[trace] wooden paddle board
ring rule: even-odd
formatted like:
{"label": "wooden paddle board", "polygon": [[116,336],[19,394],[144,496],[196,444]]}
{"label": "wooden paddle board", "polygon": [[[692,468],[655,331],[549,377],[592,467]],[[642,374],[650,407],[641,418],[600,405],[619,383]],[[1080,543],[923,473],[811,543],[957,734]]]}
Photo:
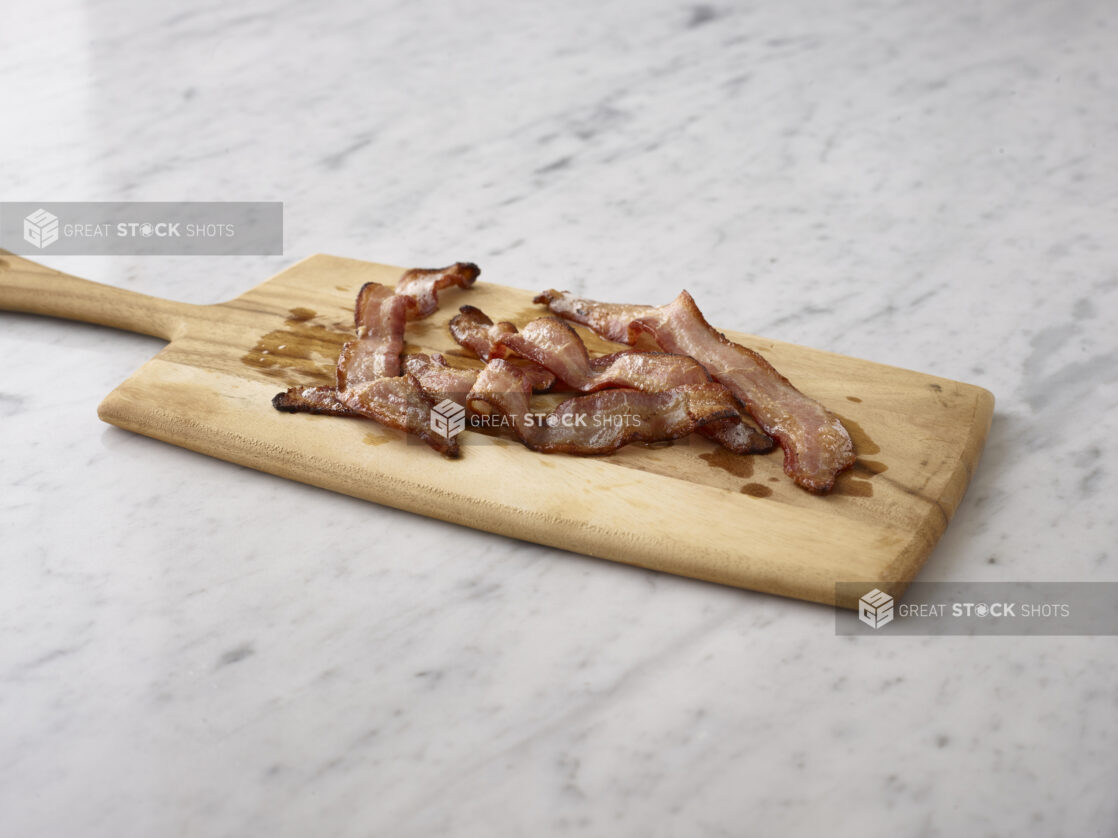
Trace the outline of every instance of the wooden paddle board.
{"label": "wooden paddle board", "polygon": [[[842,417],[855,442],[859,460],[828,496],[811,496],[783,475],[781,451],[759,456],[734,456],[697,436],[652,447],[631,445],[610,456],[588,458],[534,453],[508,438],[464,431],[460,460],[447,461],[413,438],[364,420],[278,413],[271,406],[272,395],[289,386],[332,383],[338,348],[353,335],[352,310],[357,289],[366,281],[394,284],[404,269],[326,255],[311,256],[230,302],[203,306],[172,302],[74,278],[0,250],[0,308],[92,322],[164,338],[169,344],[103,400],[98,415],[114,425],[228,461],[364,499],[483,530],[656,570],[823,603],[834,603],[836,582],[866,581],[898,595],[917,573],[958,506],[982,449],[993,412],[994,396],[976,386],[727,330],[728,337],[762,353],[800,389]],[[456,364],[471,364],[447,333],[447,321],[466,302],[519,325],[546,311],[530,302],[535,292],[490,284],[483,275],[473,289],[443,292],[440,312],[408,326],[406,352],[442,351]],[[620,349],[579,328],[592,350]]]}

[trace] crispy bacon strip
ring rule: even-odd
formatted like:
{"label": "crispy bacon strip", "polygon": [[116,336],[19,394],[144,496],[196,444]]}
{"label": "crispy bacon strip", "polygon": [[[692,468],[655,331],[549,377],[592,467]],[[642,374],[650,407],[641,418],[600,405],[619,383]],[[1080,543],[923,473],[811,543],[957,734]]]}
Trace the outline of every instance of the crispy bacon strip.
{"label": "crispy bacon strip", "polygon": [[495,324],[482,310],[470,305],[465,305],[459,308],[459,314],[452,318],[449,323],[450,332],[457,343],[473,352],[481,360],[488,361],[494,358],[506,358],[509,350],[498,342],[504,334],[515,333],[516,329],[513,324],[506,322]]}
{"label": "crispy bacon strip", "polygon": [[457,457],[460,453],[456,440],[449,440],[430,431],[430,411],[437,402],[412,374],[397,377],[379,378],[361,382],[342,392],[330,386],[292,388],[273,397],[273,406],[280,411],[294,413],[300,412],[343,417],[372,419],[380,424],[416,435],[437,451],[449,457]]}
{"label": "crispy bacon strip", "polygon": [[359,291],[355,308],[355,322],[358,340],[346,343],[343,347],[338,361],[338,390],[345,389],[350,379],[355,383],[381,377],[397,376],[400,372],[399,357],[404,345],[404,336],[409,302],[407,297],[397,295],[390,287],[374,283],[366,283]]}
{"label": "crispy bacon strip", "polygon": [[[495,343],[551,371],[564,384],[581,392],[594,392],[613,387],[624,387],[650,392],[660,392],[680,386],[711,383],[711,376],[700,363],[687,356],[658,352],[622,352],[591,359],[583,341],[567,323],[555,317],[542,317],[529,322],[519,333],[508,323],[492,327],[509,326],[497,335]],[[773,446],[772,439],[745,423],[740,406],[729,391],[722,387],[726,403],[738,413],[738,421],[710,423],[701,427],[698,432],[738,454],[769,451]]]}
{"label": "crispy bacon strip", "polygon": [[421,387],[434,401],[439,402],[449,399],[463,406],[467,404],[466,398],[475,383],[479,371],[453,368],[449,366],[441,354],[435,353],[430,356],[423,354],[408,355],[404,359],[404,367],[407,372],[415,377]]}
{"label": "crispy bacon strip", "polygon": [[[714,382],[703,366],[688,356],[666,353],[626,351],[591,359],[592,386],[589,392],[606,387],[630,387],[651,392],[656,392],[684,384]],[[736,454],[764,453],[772,450],[775,444],[772,438],[757,429],[747,421],[748,414],[729,390],[719,383],[723,390],[726,401],[736,411],[737,419],[712,422],[699,428],[696,432]]]}
{"label": "crispy bacon strip", "polygon": [[409,374],[391,378],[381,378],[361,383],[338,394],[339,400],[348,408],[383,425],[405,431],[418,437],[433,449],[451,458],[459,456],[457,439],[448,439],[432,432],[430,422],[431,412],[436,403],[423,390],[414,376]]}
{"label": "crispy bacon strip", "polygon": [[457,285],[464,289],[470,287],[480,274],[480,270],[476,264],[459,262],[447,267],[436,269],[412,269],[406,272],[397,283],[395,293],[408,299],[408,320],[423,319],[438,309],[438,291]]}
{"label": "crispy bacon strip", "polygon": [[[436,353],[430,356],[421,354],[403,356],[404,371],[414,376],[421,390],[436,402],[449,398],[465,407],[467,394],[474,384],[479,371],[451,368],[441,354]],[[310,387],[294,387],[273,397],[273,405],[277,410],[294,413],[299,412],[355,418],[364,415],[349,407],[339,398],[337,388],[333,386],[314,386]]]}
{"label": "crispy bacon strip", "polygon": [[427,317],[437,309],[439,291],[455,285],[467,289],[481,272],[473,263],[457,263],[446,268],[433,270],[419,269],[407,271],[394,289],[378,283],[367,283],[359,290],[354,311],[357,339],[343,345],[336,368],[337,386],[293,388],[272,398],[276,410],[373,419],[379,423],[418,436],[434,449],[452,458],[459,454],[457,442],[433,433],[430,428],[431,412],[436,403],[411,372],[400,375],[400,356],[404,346],[404,332],[407,320]]}
{"label": "crispy bacon strip", "polygon": [[[460,308],[459,313],[449,322],[449,329],[456,342],[473,352],[480,360],[487,361],[496,358],[508,358],[509,350],[499,342],[503,336],[517,333],[516,326],[507,322],[495,323],[480,310],[468,305]],[[518,361],[517,364],[528,377],[534,391],[541,392],[551,389],[555,381],[555,376],[545,368],[532,361]]]}
{"label": "crispy bacon strip", "polygon": [[275,409],[283,412],[296,413],[300,412],[345,417],[356,417],[362,415],[353,411],[338,399],[338,390],[333,386],[316,386],[314,387],[294,387],[273,397],[272,403]]}
{"label": "crispy bacon strip", "polygon": [[851,438],[839,419],[818,403],[802,394],[758,353],[733,342],[709,325],[688,293],[684,290],[673,302],[659,307],[601,303],[580,298],[566,292],[547,290],[535,298],[535,302],[546,304],[554,314],[587,326],[605,339],[632,345],[642,332],[650,334],[665,351],[693,356],[719,382],[729,388],[766,432],[778,440],[785,451],[784,470],[797,484],[813,492],[825,493],[833,487],[837,474],[853,465],[856,456]]}
{"label": "crispy bacon strip", "polygon": [[459,263],[440,269],[413,269],[404,273],[394,289],[378,283],[365,283],[358,292],[354,313],[358,340],[344,345],[339,363],[339,389],[345,389],[347,376],[357,382],[400,374],[399,356],[404,346],[404,332],[407,320],[423,319],[438,309],[438,291],[454,286],[468,289],[476,280],[481,271],[474,263]]}
{"label": "crispy bacon strip", "polygon": [[608,454],[631,442],[675,439],[691,433],[708,422],[734,419],[737,415],[722,396],[723,389],[712,383],[681,386],[654,394],[626,388],[608,389],[566,400],[544,417],[529,410],[531,388],[526,376],[507,360],[493,358],[479,375],[467,398],[468,403],[481,402],[507,417],[518,437],[530,449],[546,453],[564,453],[584,455]]}

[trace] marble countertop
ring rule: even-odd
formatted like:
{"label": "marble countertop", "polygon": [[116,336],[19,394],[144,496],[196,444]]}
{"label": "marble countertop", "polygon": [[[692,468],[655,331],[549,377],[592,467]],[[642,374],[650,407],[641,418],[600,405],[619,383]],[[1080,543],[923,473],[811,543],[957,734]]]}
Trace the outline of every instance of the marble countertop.
{"label": "marble countertop", "polygon": [[[474,259],[492,281],[532,288],[545,283],[619,300],[666,300],[685,284],[722,326],[980,384],[998,397],[989,443],[970,489],[921,580],[1116,580],[1118,391],[1117,14],[1106,4],[807,3],[686,5],[661,2],[201,4],[174,11],[135,0],[51,0],[6,8],[0,39],[0,200],[283,200],[286,255],[280,257],[43,257],[44,263],[92,279],[192,303],[225,300],[309,253],[324,252],[410,266]],[[1112,835],[1118,826],[1118,641],[1114,638],[836,637],[830,609],[629,568],[416,517],[222,463],[102,424],[94,411],[101,398],[162,345],[157,340],[91,326],[0,312],[0,471],[0,754],[0,834],[15,836],[286,835],[922,835]]]}

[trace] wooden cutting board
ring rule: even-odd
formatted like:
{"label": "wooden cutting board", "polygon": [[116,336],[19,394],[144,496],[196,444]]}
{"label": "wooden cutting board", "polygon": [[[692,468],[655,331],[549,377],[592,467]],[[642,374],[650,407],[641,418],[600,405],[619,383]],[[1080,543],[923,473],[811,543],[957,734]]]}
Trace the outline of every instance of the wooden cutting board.
{"label": "wooden cutting board", "polygon": [[[608,457],[586,458],[534,453],[510,440],[467,431],[461,438],[463,458],[449,462],[416,441],[365,420],[282,414],[271,408],[272,395],[289,386],[332,382],[337,350],[352,334],[352,308],[357,290],[366,280],[394,284],[403,269],[325,255],[309,257],[228,303],[200,306],[167,301],[81,280],[0,251],[0,308],[92,322],[164,338],[169,344],[103,400],[98,415],[114,425],[235,463],[390,506],[488,531],[661,571],[823,603],[834,603],[836,582],[868,581],[898,594],[917,573],[960,502],[983,446],[993,411],[993,395],[976,386],[734,332],[729,337],[761,352],[798,387],[843,417],[860,457],[828,497],[808,495],[782,474],[782,453],[745,457],[731,455],[696,436],[658,447],[630,446]],[[521,324],[545,311],[530,302],[534,292],[489,284],[483,276],[472,290],[443,292],[440,312],[407,328],[407,351],[440,351],[469,365],[446,331],[449,318],[467,301],[494,317]],[[618,349],[580,329],[593,350]],[[591,296],[610,298],[607,288]]]}

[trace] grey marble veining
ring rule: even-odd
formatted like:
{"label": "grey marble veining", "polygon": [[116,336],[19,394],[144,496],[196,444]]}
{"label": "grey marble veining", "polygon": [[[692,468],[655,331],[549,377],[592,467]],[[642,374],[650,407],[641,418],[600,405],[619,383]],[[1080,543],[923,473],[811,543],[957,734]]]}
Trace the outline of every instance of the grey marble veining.
{"label": "grey marble veining", "polygon": [[[0,200],[284,200],[285,257],[43,258],[51,266],[138,291],[200,303],[227,299],[310,252],[327,252],[405,265],[475,259],[493,281],[526,287],[558,285],[607,299],[665,301],[685,285],[720,325],[972,382],[996,393],[997,411],[980,471],[921,579],[1115,580],[1118,365],[1118,110],[1117,16],[1102,2],[671,4],[662,2],[201,4],[179,9],[127,0],[61,1],[6,7],[0,32]],[[443,524],[255,473],[104,426],[95,417],[98,400],[159,348],[160,342],[96,327],[0,313],[0,474],[0,754],[0,834],[9,835],[766,835],[1112,835],[1118,827],[1118,655],[1114,638],[836,638],[828,609],[623,567]]]}

